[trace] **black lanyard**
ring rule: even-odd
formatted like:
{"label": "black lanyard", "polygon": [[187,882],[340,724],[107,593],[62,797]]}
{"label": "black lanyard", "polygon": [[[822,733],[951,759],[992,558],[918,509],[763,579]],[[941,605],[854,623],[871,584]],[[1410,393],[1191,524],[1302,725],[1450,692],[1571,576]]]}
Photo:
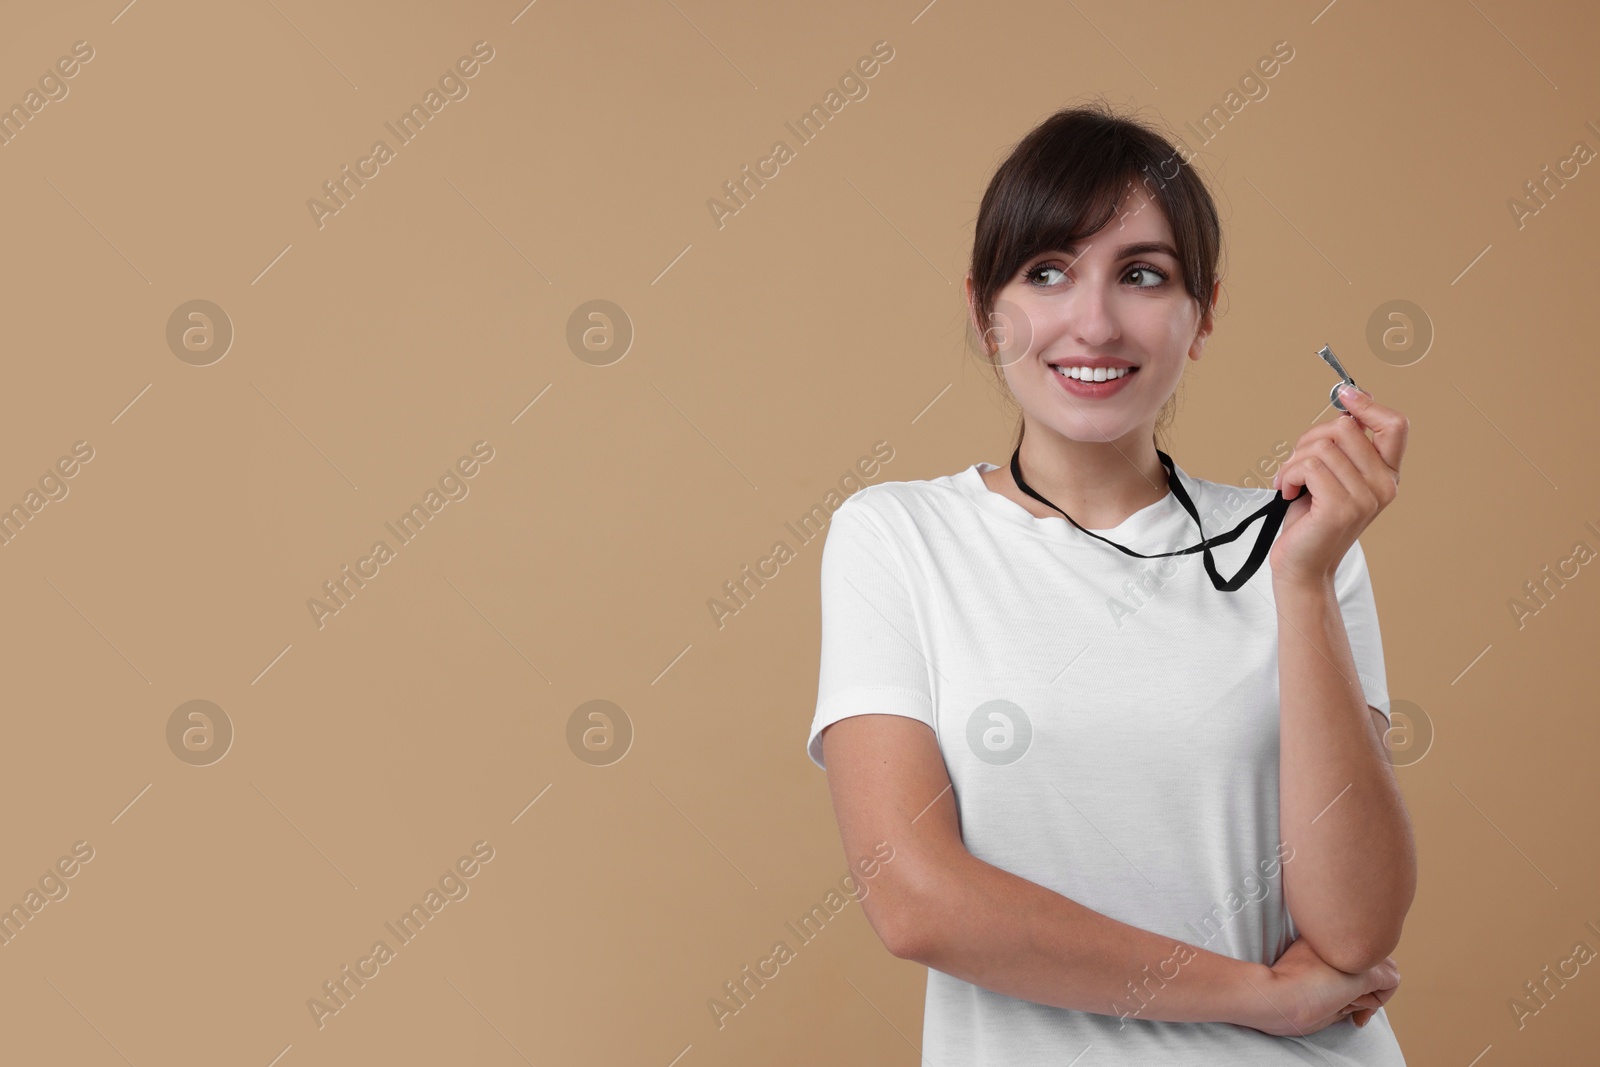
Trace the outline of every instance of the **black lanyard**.
{"label": "black lanyard", "polygon": [[[1135,552],[1082,527],[1063,511],[1029,486],[1023,478],[1019,462],[1020,443],[1011,458],[1010,470],[1015,483],[1026,494],[1062,514],[1074,527],[1132,556],[1148,559],[1203,551],[1204,566],[1218,591],[1235,591],[1250,579],[1267,557],[1278,529],[1291,502],[1278,491],[1274,498],[1249,516],[1230,532],[1207,539],[1196,508],[1177,475],[1174,461],[1158,447],[1157,454],[1167,473],[1169,486],[1174,496],[1195,521],[1203,541],[1186,549],[1150,555]],[[1211,547],[1235,541],[1252,522],[1263,517],[1264,521],[1250,556],[1231,579],[1224,579],[1217,569],[1211,551]]]}

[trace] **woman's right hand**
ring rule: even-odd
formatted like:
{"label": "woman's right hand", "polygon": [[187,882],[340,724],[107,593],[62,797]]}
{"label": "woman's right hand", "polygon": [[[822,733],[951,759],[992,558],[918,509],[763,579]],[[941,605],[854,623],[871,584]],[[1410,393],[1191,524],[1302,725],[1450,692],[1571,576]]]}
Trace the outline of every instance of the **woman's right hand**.
{"label": "woman's right hand", "polygon": [[1254,998],[1257,1006],[1246,1025],[1276,1036],[1305,1036],[1353,1016],[1357,1025],[1362,1025],[1393,996],[1401,980],[1393,956],[1357,975],[1338,970],[1322,960],[1304,937],[1294,941],[1269,971],[1270,978]]}

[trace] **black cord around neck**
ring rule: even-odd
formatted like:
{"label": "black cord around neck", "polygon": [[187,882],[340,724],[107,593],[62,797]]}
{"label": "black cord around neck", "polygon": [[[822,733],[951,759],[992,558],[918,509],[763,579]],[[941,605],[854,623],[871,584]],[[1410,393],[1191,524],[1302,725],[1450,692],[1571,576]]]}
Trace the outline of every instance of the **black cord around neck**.
{"label": "black cord around neck", "polygon": [[[1019,490],[1055,510],[1077,529],[1131,556],[1148,559],[1202,552],[1206,570],[1218,591],[1236,591],[1252,577],[1266,559],[1290,502],[1279,489],[1275,497],[1245,519],[1229,532],[1206,539],[1198,511],[1177,473],[1176,466],[1169,455],[1157,447],[1156,452],[1166,472],[1171,492],[1196,523],[1203,541],[1186,549],[1148,555],[1134,551],[1082,527],[1065,512],[1028,485],[1020,469],[1020,442],[1010,459],[1010,472]],[[1249,557],[1232,578],[1224,579],[1217,569],[1210,549],[1236,540],[1258,517],[1265,520]]]}

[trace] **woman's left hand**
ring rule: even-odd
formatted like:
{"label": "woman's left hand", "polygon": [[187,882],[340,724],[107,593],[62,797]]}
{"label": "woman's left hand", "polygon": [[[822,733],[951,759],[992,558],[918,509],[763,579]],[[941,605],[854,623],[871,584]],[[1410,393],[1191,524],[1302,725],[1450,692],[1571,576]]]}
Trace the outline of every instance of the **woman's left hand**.
{"label": "woman's left hand", "polygon": [[1396,496],[1410,421],[1401,413],[1348,386],[1339,395],[1349,414],[1314,426],[1299,438],[1292,454],[1272,482],[1291,502],[1269,557],[1274,579],[1314,584],[1331,581],[1337,566],[1359,535]]}

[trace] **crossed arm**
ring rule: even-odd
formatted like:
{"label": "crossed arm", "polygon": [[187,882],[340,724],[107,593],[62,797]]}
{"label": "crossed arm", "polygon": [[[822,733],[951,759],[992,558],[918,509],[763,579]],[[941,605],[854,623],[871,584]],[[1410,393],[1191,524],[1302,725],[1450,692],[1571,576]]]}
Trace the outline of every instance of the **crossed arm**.
{"label": "crossed arm", "polygon": [[[823,731],[824,762],[846,853],[851,862],[871,854],[873,842],[887,841],[895,847],[894,862],[883,865],[861,903],[869,923],[891,953],[1006,995],[1061,1008],[1174,1022],[1229,1022],[1265,1030],[1295,1010],[1275,987],[1272,968],[1191,946],[1117,920],[969,854],[962,840],[956,799],[935,734],[926,724],[898,714],[861,714],[833,723]],[[1135,990],[1150,994],[1148,982],[1162,990],[1146,1005]],[[1173,978],[1180,964],[1186,981],[1163,983],[1156,975]]]}
{"label": "crossed arm", "polygon": [[[1293,1033],[1294,998],[1281,989],[1274,968],[1214,953],[1126,924],[970,855],[962,840],[958,809],[937,740],[926,724],[898,714],[864,714],[833,723],[821,734],[829,783],[847,857],[866,856],[876,841],[893,843],[897,861],[882,868],[861,907],[890,952],[1006,995],[1063,1008],[1165,1021],[1222,1021],[1272,1032]],[[1279,592],[1281,677],[1280,832],[1296,851],[1282,869],[1286,898],[1301,937],[1327,964],[1355,975],[1382,961],[1392,951],[1414,892],[1415,862],[1409,825],[1383,742],[1384,716],[1364,703],[1333,591],[1301,596],[1286,588]],[[1172,977],[1176,962],[1196,981],[1173,983],[1148,1005],[1129,993],[1156,974]],[[1360,1001],[1376,1008],[1392,989]]]}

